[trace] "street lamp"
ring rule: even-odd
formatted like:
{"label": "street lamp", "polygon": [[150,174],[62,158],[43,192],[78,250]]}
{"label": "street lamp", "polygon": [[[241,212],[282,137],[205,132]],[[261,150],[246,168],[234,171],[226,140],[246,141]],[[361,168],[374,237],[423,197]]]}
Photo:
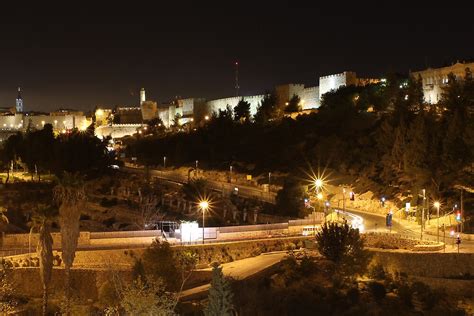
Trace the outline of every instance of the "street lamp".
{"label": "street lamp", "polygon": [[163,163],[165,169],[166,167],[166,156],[163,157]]}
{"label": "street lamp", "polygon": [[317,190],[318,192],[320,188],[321,189],[324,184],[322,179],[318,178],[315,181],[315,186]]}
{"label": "street lamp", "polygon": [[439,201],[435,201],[433,204],[433,205],[437,210],[437,242],[439,242],[439,217],[440,203]]}
{"label": "street lamp", "polygon": [[229,178],[231,184],[232,182],[232,172],[233,168],[232,165],[230,165],[229,170],[230,171]]}
{"label": "street lamp", "polygon": [[203,217],[203,235],[202,233],[203,238],[202,242],[204,245],[205,234],[204,236],[205,226],[205,212],[209,207],[209,202],[205,200],[203,200],[199,202],[199,207],[201,208]]}
{"label": "street lamp", "polygon": [[198,160],[196,160],[195,162],[196,172],[198,168]]}

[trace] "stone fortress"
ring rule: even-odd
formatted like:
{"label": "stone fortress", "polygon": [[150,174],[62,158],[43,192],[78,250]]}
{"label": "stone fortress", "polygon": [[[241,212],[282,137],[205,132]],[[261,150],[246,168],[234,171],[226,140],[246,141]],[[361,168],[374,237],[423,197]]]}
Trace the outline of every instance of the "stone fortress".
{"label": "stone fortress", "polygon": [[[229,107],[232,109],[242,100],[249,102],[251,115],[255,115],[265,95],[236,96],[210,100],[203,98],[190,98],[178,99],[168,103],[159,103],[146,99],[145,88],[140,90],[139,106],[117,106],[113,108],[98,108],[88,118],[83,112],[74,110],[60,110],[49,113],[26,112],[20,88],[17,95],[15,106],[8,108],[0,108],[0,141],[19,131],[25,131],[29,129],[40,129],[46,124],[51,124],[56,133],[65,133],[75,128],[83,131],[94,122],[96,135],[101,138],[108,136],[116,138],[135,134],[149,122],[155,119],[160,119],[165,127],[169,127],[177,123],[184,126],[193,122],[198,123],[209,119],[214,114]],[[355,72],[346,71],[341,73],[319,77],[319,85],[306,87],[302,84],[286,84],[276,86],[274,91],[277,97],[278,107],[284,108],[295,94],[299,97],[302,110],[307,113],[319,109],[324,94],[344,86],[361,86],[378,83],[381,79],[358,78]],[[425,101],[429,103],[436,103],[440,101],[443,86],[447,84],[448,73],[452,73],[458,78],[464,78],[466,69],[474,69],[474,63],[464,63],[458,62],[450,66],[438,68],[430,68],[409,73],[416,78],[420,76],[422,80]]]}
{"label": "stone fortress", "polygon": [[[177,119],[180,125],[184,125],[193,122],[200,122],[209,118],[214,113],[216,113],[229,107],[233,109],[238,103],[242,99],[250,104],[250,114],[254,116],[265,95],[263,94],[247,96],[235,96],[211,100],[207,100],[203,98],[194,98],[178,99],[171,103],[167,104],[159,104],[156,102],[146,100],[145,90],[142,88],[140,92],[140,107],[129,108],[129,113],[125,115],[123,107],[118,107],[113,111],[110,109],[100,109],[96,113],[96,117],[100,116],[104,113],[108,114],[113,113],[113,124],[98,124],[96,131],[99,137],[105,136],[109,133],[116,134],[112,130],[116,131],[120,130],[124,133],[141,127],[142,123],[153,119],[158,118],[162,121],[165,127],[170,127]],[[284,108],[288,103],[291,98],[295,95],[300,98],[301,106],[304,111],[318,109],[321,103],[322,95],[332,90],[335,90],[342,86],[353,85],[362,85],[379,82],[379,79],[367,79],[357,78],[355,72],[344,72],[338,74],[321,77],[319,79],[319,86],[306,87],[302,84],[287,84],[276,86],[275,91],[277,98],[279,107]],[[130,119],[133,115],[134,119]],[[96,123],[100,120],[96,119]]]}

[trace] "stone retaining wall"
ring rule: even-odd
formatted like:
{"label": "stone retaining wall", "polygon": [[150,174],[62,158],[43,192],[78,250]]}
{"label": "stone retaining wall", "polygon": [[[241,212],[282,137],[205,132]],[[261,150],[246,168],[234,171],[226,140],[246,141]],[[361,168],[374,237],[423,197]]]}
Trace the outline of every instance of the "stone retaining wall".
{"label": "stone retaining wall", "polygon": [[444,244],[426,240],[421,241],[417,239],[402,238],[399,234],[383,233],[367,233],[362,235],[365,241],[365,245],[372,248],[391,249],[402,249],[416,251],[434,251],[441,250]]}
{"label": "stone retaining wall", "polygon": [[391,273],[402,272],[414,276],[441,278],[448,278],[470,274],[474,274],[474,253],[427,253],[400,251],[393,251],[370,249],[374,255],[373,260],[381,265]]}

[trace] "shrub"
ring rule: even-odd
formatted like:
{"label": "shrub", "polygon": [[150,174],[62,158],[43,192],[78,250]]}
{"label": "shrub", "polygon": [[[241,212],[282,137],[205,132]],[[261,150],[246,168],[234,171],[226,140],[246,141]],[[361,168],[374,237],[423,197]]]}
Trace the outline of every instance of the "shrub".
{"label": "shrub", "polygon": [[113,217],[111,217],[107,219],[103,221],[102,220],[102,224],[108,227],[111,227],[116,221],[117,220]]}
{"label": "shrub", "polygon": [[115,206],[119,203],[118,202],[117,198],[108,199],[104,197],[104,198],[101,199],[100,205],[103,207],[110,207]]}
{"label": "shrub", "polygon": [[411,308],[413,305],[412,301],[413,293],[413,292],[409,285],[405,283],[402,283],[398,288],[398,295],[400,299],[406,306]]}
{"label": "shrub", "polygon": [[386,274],[384,269],[382,265],[378,263],[376,264],[370,265],[368,271],[368,276],[373,279],[378,280],[383,280],[386,278]]}
{"label": "shrub", "polygon": [[381,283],[377,282],[370,282],[368,285],[370,291],[376,302],[380,302],[385,298],[386,292],[385,286]]}
{"label": "shrub", "polygon": [[414,282],[411,287],[412,293],[416,293],[416,294],[418,298],[423,304],[423,306],[425,310],[429,310],[433,309],[433,308],[440,299],[442,295],[440,291],[434,291],[427,285],[421,282]]}
{"label": "shrub", "polygon": [[81,214],[80,219],[81,220],[90,220],[91,218],[91,216],[85,214]]}
{"label": "shrub", "polygon": [[323,256],[337,264],[340,271],[347,275],[361,274],[366,270],[370,259],[370,253],[364,249],[364,243],[359,233],[359,230],[351,227],[347,224],[340,225],[337,223],[326,223],[316,235],[317,247],[319,251]]}
{"label": "shrub", "polygon": [[359,301],[360,293],[358,288],[356,287],[351,287],[347,292],[347,298],[349,302],[350,305],[354,305],[358,303]]}
{"label": "shrub", "polygon": [[111,282],[107,280],[99,287],[98,292],[98,298],[100,303],[105,306],[114,306],[119,304],[120,300],[119,294],[116,289],[115,285]]}

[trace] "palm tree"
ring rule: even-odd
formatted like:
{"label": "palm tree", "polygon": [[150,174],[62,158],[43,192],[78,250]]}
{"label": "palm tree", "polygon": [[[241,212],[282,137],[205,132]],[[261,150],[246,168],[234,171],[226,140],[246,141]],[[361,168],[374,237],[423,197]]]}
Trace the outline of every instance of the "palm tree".
{"label": "palm tree", "polygon": [[48,288],[51,278],[53,266],[53,249],[52,251],[53,241],[50,230],[50,220],[53,215],[53,210],[51,207],[39,206],[39,207],[34,217],[33,215],[30,231],[30,235],[35,228],[39,230],[39,237],[37,247],[37,253],[39,260],[40,276],[43,288],[43,303],[42,305],[43,315],[47,315],[48,295]]}
{"label": "palm tree", "polygon": [[59,219],[61,238],[62,259],[65,265],[65,284],[66,306],[67,314],[70,315],[70,270],[73,264],[77,247],[79,235],[79,223],[81,211],[84,206],[86,198],[85,188],[83,179],[77,174],[65,173],[53,190],[54,199],[59,206]]}

